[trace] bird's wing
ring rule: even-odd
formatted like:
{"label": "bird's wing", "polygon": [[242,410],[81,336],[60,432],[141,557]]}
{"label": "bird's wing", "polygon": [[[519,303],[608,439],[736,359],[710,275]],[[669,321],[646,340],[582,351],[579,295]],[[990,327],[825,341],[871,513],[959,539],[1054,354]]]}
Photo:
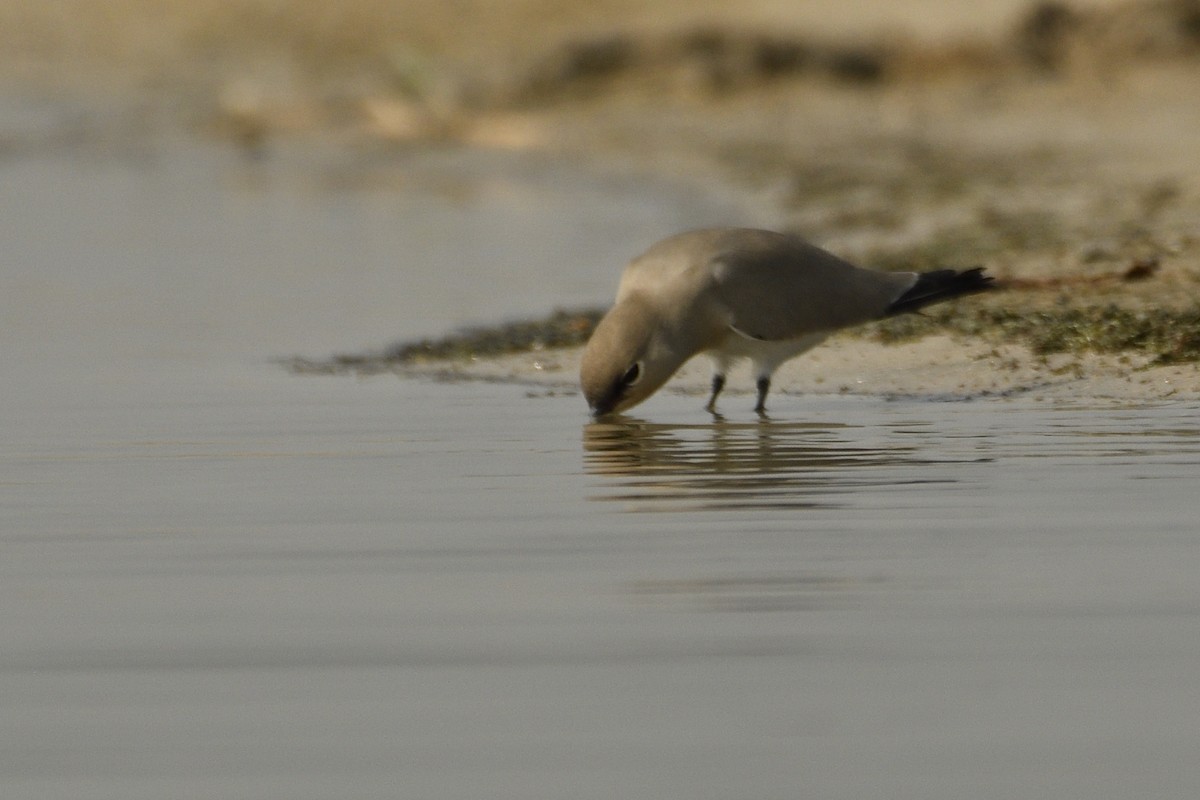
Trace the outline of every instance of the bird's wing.
{"label": "bird's wing", "polygon": [[733,329],[753,339],[780,340],[829,331],[879,318],[885,314],[891,304],[917,281],[914,273],[887,273],[858,268],[815,246],[793,236],[753,230],[732,230],[715,251],[707,266],[712,299],[727,316]]}

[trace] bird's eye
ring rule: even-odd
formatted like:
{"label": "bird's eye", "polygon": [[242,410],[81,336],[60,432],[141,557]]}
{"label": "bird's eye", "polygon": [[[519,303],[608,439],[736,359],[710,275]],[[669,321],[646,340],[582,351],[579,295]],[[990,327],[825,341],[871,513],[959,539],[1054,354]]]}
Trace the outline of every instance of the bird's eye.
{"label": "bird's eye", "polygon": [[636,384],[642,377],[642,366],[641,362],[636,362],[626,371],[621,380],[622,384],[626,386],[631,386]]}

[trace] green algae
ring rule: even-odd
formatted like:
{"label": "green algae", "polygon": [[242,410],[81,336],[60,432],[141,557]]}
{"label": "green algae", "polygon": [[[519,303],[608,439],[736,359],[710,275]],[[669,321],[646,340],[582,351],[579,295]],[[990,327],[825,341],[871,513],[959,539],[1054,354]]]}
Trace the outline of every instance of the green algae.
{"label": "green algae", "polygon": [[520,353],[583,346],[604,312],[600,309],[576,310],[558,310],[541,319],[524,320],[491,326],[472,327],[445,336],[398,343],[382,351],[357,354],[338,354],[325,359],[290,358],[280,361],[291,371],[307,373],[355,373],[366,374],[385,371],[401,366],[439,362],[458,362]]}
{"label": "green algae", "polygon": [[1182,309],[1131,309],[1109,304],[1102,306],[1066,307],[1053,309],[1021,310],[1005,307],[942,307],[920,314],[893,318],[877,324],[871,334],[879,341],[889,343],[913,339],[940,332],[979,337],[999,343],[1022,343],[1038,356],[1059,353],[1131,353],[1149,356],[1153,364],[1189,363],[1200,360],[1200,305]]}
{"label": "green algae", "polygon": [[[890,344],[942,333],[979,338],[999,344],[1006,343],[1025,345],[1036,355],[1097,353],[1142,355],[1154,365],[1200,362],[1200,308],[1136,310],[1113,305],[1026,310],[1002,306],[964,305],[928,308],[924,313],[903,315],[849,333]],[[461,362],[521,353],[583,346],[603,313],[600,308],[567,311],[559,310],[544,318],[469,329],[451,335],[401,343],[376,353],[342,354],[323,359],[291,358],[281,362],[294,372],[332,374],[371,374],[411,365]]]}
{"label": "green algae", "polygon": [[567,311],[558,309],[546,318],[520,321],[495,326],[470,328],[453,335],[395,345],[384,354],[385,359],[398,363],[415,363],[434,360],[448,360],[500,356],[514,353],[579,346],[585,343],[602,315],[601,309]]}

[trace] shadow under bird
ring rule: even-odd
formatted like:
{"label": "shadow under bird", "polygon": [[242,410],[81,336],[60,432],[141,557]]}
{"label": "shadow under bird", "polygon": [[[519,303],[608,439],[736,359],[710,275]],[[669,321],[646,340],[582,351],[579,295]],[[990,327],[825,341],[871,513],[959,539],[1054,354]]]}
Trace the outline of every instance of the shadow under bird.
{"label": "shadow under bird", "polygon": [[757,388],[756,412],[763,413],[772,375],[782,363],[814,347],[836,330],[924,308],[929,305],[990,289],[993,279],[980,268],[923,272],[886,272],[860,268],[793,235],[744,227],[691,230],[660,241],[625,267],[614,306],[600,321],[585,348],[581,368],[581,388],[595,417],[624,411],[649,398],[690,358],[703,352],[715,361],[708,410],[713,411],[731,363],[743,358],[751,360]]}

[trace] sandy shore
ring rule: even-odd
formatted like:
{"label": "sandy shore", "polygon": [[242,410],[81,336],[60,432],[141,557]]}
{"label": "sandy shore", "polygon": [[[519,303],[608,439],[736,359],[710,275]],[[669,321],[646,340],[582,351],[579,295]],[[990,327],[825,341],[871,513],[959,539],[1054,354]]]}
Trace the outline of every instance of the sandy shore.
{"label": "sandy shore", "polygon": [[[953,400],[993,397],[1133,403],[1200,399],[1200,375],[1193,365],[1147,366],[1145,358],[1136,355],[1064,354],[1039,357],[1020,345],[991,345],[969,338],[934,335],[910,342],[888,345],[846,336],[837,337],[779,369],[773,383],[774,406],[787,403],[778,396],[844,394]],[[577,377],[581,348],[571,348],[472,360],[435,361],[392,367],[395,374],[449,380],[474,380],[516,382],[529,385],[530,391],[578,394]],[[663,391],[697,396],[697,409],[704,403],[711,375],[709,361],[699,357],[684,367]],[[720,405],[728,413],[750,412],[754,386],[747,368],[734,371]]]}
{"label": "sandy shore", "polygon": [[[1022,394],[1150,400],[1199,395],[1200,326],[1192,319],[1200,284],[1200,107],[1194,88],[1200,56],[1200,4],[1178,0],[1033,5],[1005,0],[970,5],[932,0],[902,6],[875,0],[795,5],[762,1],[739,5],[735,16],[724,3],[551,3],[541,0],[462,7],[420,0],[403,2],[297,3],[283,16],[273,4],[249,0],[183,4],[169,0],[125,0],[114,5],[9,3],[0,11],[9,81],[44,91],[107,92],[143,110],[148,96],[179,122],[267,159],[281,137],[321,136],[355,148],[365,143],[403,148],[454,145],[540,152],[623,166],[651,182],[659,177],[740,194],[765,226],[792,229],[850,259],[883,269],[984,265],[1012,290],[967,302],[1018,315],[1028,309],[1071,310],[1100,320],[1108,308],[1179,313],[1162,317],[1149,345],[1136,335],[1101,347],[1087,328],[1064,336],[1071,343],[1053,353],[998,329],[980,336],[936,335],[886,346],[870,338],[839,338],[781,372],[781,391],[945,395]],[[578,353],[565,351],[396,368],[571,385]],[[677,388],[701,392],[708,368],[695,365],[679,377]],[[1139,280],[1109,280],[1135,271]]]}

